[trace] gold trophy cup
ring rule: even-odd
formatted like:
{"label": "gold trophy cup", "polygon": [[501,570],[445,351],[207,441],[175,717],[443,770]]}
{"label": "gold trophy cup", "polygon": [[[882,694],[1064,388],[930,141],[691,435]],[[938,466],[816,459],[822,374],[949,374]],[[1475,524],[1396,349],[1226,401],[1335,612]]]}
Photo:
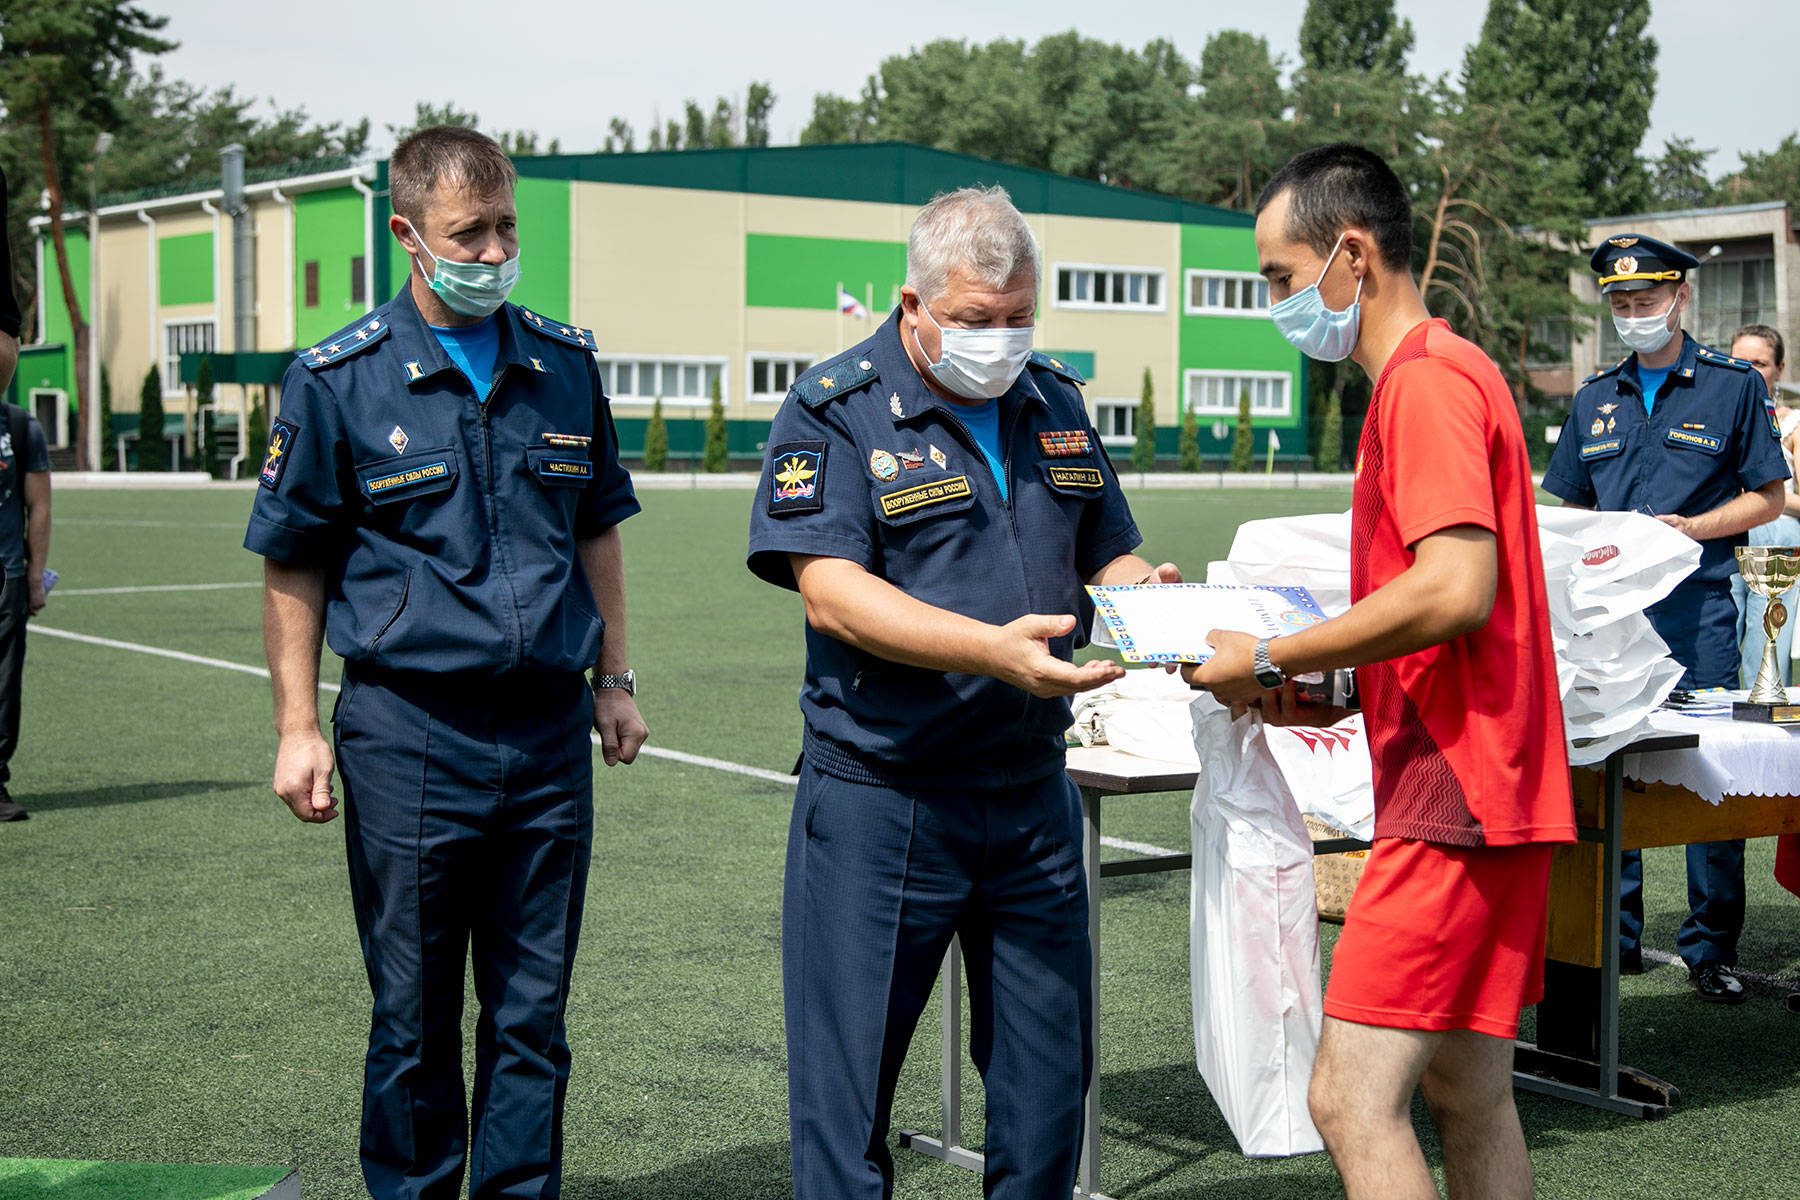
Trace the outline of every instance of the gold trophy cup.
{"label": "gold trophy cup", "polygon": [[1767,600],[1763,623],[1766,644],[1761,665],[1746,701],[1734,703],[1733,719],[1778,723],[1800,723],[1800,705],[1790,703],[1779,672],[1777,634],[1791,616],[1780,597],[1800,581],[1800,547],[1743,546],[1735,549],[1740,571],[1749,589]]}

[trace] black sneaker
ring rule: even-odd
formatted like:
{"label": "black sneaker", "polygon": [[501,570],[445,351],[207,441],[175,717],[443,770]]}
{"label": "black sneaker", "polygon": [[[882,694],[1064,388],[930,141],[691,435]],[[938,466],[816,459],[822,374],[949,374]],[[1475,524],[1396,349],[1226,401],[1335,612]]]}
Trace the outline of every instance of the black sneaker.
{"label": "black sneaker", "polygon": [[24,807],[13,801],[4,784],[0,784],[0,822],[24,820],[29,819],[29,814]]}
{"label": "black sneaker", "polygon": [[1619,971],[1620,975],[1638,976],[1644,974],[1644,962],[1641,948],[1630,950],[1621,950],[1619,957]]}
{"label": "black sneaker", "polygon": [[1707,960],[1690,969],[1689,977],[1699,999],[1707,1003],[1733,1005],[1742,1003],[1748,998],[1742,984],[1728,966],[1713,960]]}

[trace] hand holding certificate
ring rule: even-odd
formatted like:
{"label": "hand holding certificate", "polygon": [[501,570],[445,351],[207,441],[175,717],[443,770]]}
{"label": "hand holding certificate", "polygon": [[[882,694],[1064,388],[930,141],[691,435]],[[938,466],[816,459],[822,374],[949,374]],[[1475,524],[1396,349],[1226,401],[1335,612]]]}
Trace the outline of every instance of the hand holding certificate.
{"label": "hand holding certificate", "polygon": [[1144,585],[1092,585],[1087,588],[1102,622],[1126,661],[1146,663],[1204,663],[1214,654],[1205,637],[1213,630],[1226,630],[1263,638],[1292,634],[1325,621],[1325,615],[1305,588],[1184,583]]}

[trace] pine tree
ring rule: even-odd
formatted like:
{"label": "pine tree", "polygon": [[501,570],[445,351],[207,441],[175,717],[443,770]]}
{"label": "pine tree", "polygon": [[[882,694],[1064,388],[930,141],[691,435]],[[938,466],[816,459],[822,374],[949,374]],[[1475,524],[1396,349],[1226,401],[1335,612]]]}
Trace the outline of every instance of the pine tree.
{"label": "pine tree", "polygon": [[1381,71],[1396,75],[1404,74],[1406,57],[1414,45],[1414,34],[1410,20],[1396,21],[1394,0],[1308,0],[1298,35],[1303,65],[1310,70],[1336,73]]}
{"label": "pine tree", "polygon": [[1201,462],[1199,448],[1197,416],[1191,405],[1183,418],[1179,440],[1179,463],[1181,471],[1189,473],[1199,472]]}
{"label": "pine tree", "polygon": [[657,397],[654,403],[652,414],[646,427],[644,438],[643,460],[647,472],[660,473],[666,470],[669,451],[668,427],[663,412],[661,397]]}
{"label": "pine tree", "polygon": [[1321,421],[1321,430],[1315,468],[1327,472],[1335,472],[1340,469],[1342,460],[1343,438],[1342,415],[1337,391],[1334,387],[1326,393]]}
{"label": "pine tree", "polygon": [[245,444],[249,457],[247,461],[251,470],[255,470],[268,445],[269,435],[266,402],[266,390],[256,389],[247,419]]}
{"label": "pine tree", "polygon": [[712,383],[710,409],[705,428],[704,470],[708,473],[725,473],[729,469],[728,446],[728,429],[722,403],[720,378],[715,376]]}
{"label": "pine tree", "polygon": [[169,467],[168,446],[162,435],[164,416],[162,397],[162,383],[159,366],[153,365],[147,371],[141,390],[137,450],[137,470],[142,471],[167,471]]}
{"label": "pine tree", "polygon": [[220,466],[215,429],[214,388],[209,354],[201,358],[196,374],[196,410],[199,414],[200,468],[210,476],[218,478]]}
{"label": "pine tree", "polygon": [[1253,467],[1253,436],[1251,420],[1251,402],[1249,389],[1245,388],[1240,395],[1235,434],[1230,459],[1230,470],[1237,473],[1248,473]]}
{"label": "pine tree", "polygon": [[1146,367],[1144,371],[1140,403],[1137,415],[1136,441],[1132,453],[1132,464],[1139,473],[1147,473],[1154,469],[1156,454],[1155,434],[1156,430],[1153,385],[1150,369]]}

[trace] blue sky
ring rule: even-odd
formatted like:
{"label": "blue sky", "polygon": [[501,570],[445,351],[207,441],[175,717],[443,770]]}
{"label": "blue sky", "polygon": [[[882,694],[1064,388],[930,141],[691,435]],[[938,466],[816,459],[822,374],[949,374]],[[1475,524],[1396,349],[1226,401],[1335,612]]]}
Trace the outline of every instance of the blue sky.
{"label": "blue sky", "polygon": [[[169,73],[209,87],[233,82],[242,93],[305,108],[316,118],[347,121],[368,114],[385,145],[384,124],[408,121],[416,100],[450,101],[480,114],[484,128],[527,128],[561,138],[566,152],[597,148],[612,116],[625,116],[643,135],[655,119],[678,115],[689,97],[709,108],[721,93],[740,97],[750,80],[770,81],[777,96],[771,128],[777,142],[793,142],[809,118],[815,92],[855,93],[883,58],[942,37],[985,42],[1001,36],[1029,41],[1074,27],[1090,37],[1137,47],[1162,36],[1196,59],[1209,34],[1228,27],[1256,32],[1293,65],[1304,0],[1262,0],[1256,5],[1136,0],[1128,5],[1049,0],[901,6],[803,1],[776,4],[713,0],[521,6],[453,0],[391,6],[362,0],[312,0],[300,8],[213,0],[139,0],[146,8],[172,17],[166,34],[183,45],[163,60]],[[1661,46],[1658,94],[1644,151],[1659,154],[1665,137],[1686,136],[1720,151],[1709,164],[1714,175],[1737,164],[1739,151],[1769,149],[1800,125],[1796,83],[1778,77],[1800,34],[1800,6],[1789,0],[1656,0],[1650,25]],[[1429,75],[1459,71],[1465,46],[1476,37],[1487,5],[1479,0],[1397,0],[1416,30],[1412,70]]]}

